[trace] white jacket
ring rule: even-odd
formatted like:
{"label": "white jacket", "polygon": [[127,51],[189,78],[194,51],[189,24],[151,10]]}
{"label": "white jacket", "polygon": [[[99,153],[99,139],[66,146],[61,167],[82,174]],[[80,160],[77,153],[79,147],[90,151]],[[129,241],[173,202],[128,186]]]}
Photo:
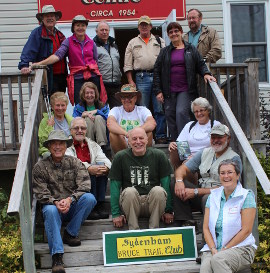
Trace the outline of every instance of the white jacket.
{"label": "white jacket", "polygon": [[[103,152],[100,146],[95,142],[86,137],[85,139],[86,141],[90,152],[91,162],[90,164],[86,162],[82,162],[85,166],[87,170],[91,165],[95,165],[98,162],[104,162],[105,166],[107,166],[110,170],[111,166],[111,162],[110,161]],[[73,144],[72,145],[72,146],[67,149],[65,154],[68,155],[72,156],[77,157],[76,150]]]}
{"label": "white jacket", "polygon": [[[241,220],[241,210],[247,195],[249,191],[242,187],[241,183],[238,182],[235,193],[231,199],[228,199],[223,208],[223,231],[222,246],[226,246],[231,239],[240,231],[242,227]],[[211,191],[210,199],[209,218],[209,229],[214,241],[216,247],[217,245],[217,241],[216,237],[215,228],[218,217],[220,210],[220,205],[221,195],[223,190],[223,186],[218,188]],[[258,248],[255,244],[255,239],[251,233],[246,239],[234,247],[239,247],[244,246],[251,245],[255,248]],[[201,251],[208,251],[210,250],[207,244],[205,244]]]}

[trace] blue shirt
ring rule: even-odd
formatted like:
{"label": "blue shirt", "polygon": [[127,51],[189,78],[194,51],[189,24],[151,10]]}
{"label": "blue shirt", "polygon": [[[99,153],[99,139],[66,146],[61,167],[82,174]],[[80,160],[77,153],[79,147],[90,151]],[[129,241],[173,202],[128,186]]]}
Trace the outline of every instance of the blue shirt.
{"label": "blue shirt", "polygon": [[196,33],[194,33],[191,31],[188,32],[188,42],[195,46],[197,48],[198,43],[200,35],[201,35],[201,30],[202,24],[199,29]]}
{"label": "blue shirt", "polygon": [[[222,248],[223,228],[223,209],[226,202],[226,198],[223,190],[222,192],[220,204],[220,209],[218,217],[215,228],[216,235],[217,241],[217,250],[219,250]],[[256,204],[255,199],[253,192],[249,190],[245,200],[241,209],[252,208],[256,208]],[[205,206],[206,208],[210,208],[210,196],[212,195],[209,195]],[[234,196],[235,192],[235,189],[232,194],[229,196],[228,200],[232,198]]]}

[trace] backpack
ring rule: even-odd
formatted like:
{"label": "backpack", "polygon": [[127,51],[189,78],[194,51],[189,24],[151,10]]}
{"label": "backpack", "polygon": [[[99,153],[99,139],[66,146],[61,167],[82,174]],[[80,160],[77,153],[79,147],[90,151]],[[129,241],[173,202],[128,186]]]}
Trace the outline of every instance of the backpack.
{"label": "backpack", "polygon": [[[190,134],[191,129],[195,126],[198,121],[194,121],[193,124],[192,122],[189,128],[189,132]],[[214,122],[215,121],[211,119],[211,129],[213,126]]]}

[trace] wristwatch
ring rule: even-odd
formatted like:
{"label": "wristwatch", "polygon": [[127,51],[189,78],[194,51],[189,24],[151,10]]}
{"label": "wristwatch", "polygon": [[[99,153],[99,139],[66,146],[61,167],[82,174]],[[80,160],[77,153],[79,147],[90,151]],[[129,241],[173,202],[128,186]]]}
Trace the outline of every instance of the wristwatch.
{"label": "wristwatch", "polygon": [[183,179],[177,179],[176,182],[184,182]]}
{"label": "wristwatch", "polygon": [[196,188],[195,187],[194,192],[195,197],[197,197],[199,193],[198,190],[198,188]]}
{"label": "wristwatch", "polygon": [[72,202],[71,203],[72,205],[75,201],[76,203],[76,198],[72,195],[70,197]]}

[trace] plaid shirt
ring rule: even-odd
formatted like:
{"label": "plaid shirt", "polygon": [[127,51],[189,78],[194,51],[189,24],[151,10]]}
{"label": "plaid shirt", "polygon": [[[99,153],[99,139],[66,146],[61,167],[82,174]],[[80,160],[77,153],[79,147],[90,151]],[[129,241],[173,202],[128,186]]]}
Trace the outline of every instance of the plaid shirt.
{"label": "plaid shirt", "polygon": [[74,157],[68,156],[64,156],[61,163],[55,163],[51,156],[36,163],[33,169],[33,191],[35,194],[38,201],[43,204],[52,204],[56,200],[60,200],[68,197],[72,195],[77,200],[85,193],[90,191],[91,187],[91,183],[90,179],[89,174],[84,166],[80,160]]}

